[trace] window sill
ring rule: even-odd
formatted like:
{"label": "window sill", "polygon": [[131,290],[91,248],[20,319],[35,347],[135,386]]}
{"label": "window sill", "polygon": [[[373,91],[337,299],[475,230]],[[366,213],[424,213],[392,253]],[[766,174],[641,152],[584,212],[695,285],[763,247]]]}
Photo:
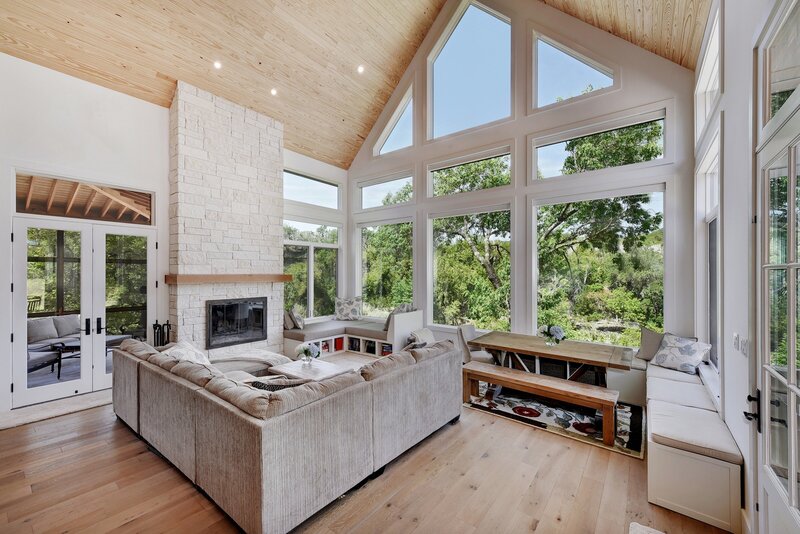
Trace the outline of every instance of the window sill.
{"label": "window sill", "polygon": [[698,372],[711,397],[713,402],[716,406],[717,410],[721,412],[721,384],[719,371],[710,364],[703,362],[698,368]]}

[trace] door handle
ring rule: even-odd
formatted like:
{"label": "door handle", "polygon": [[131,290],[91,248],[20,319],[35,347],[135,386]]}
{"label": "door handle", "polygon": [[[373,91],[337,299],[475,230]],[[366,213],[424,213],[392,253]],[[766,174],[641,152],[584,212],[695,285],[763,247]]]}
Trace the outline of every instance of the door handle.
{"label": "door handle", "polygon": [[90,335],[91,333],[91,323],[90,318],[86,318],[85,321],[85,335]]}
{"label": "door handle", "polygon": [[96,320],[96,333],[98,334],[102,333],[102,332],[104,329],[102,325],[102,320],[99,316]]}
{"label": "door handle", "polygon": [[755,396],[747,394],[747,401],[751,403],[756,403],[756,411],[752,412],[744,411],[743,414],[745,418],[749,421],[755,421],[757,426],[758,433],[761,433],[761,406],[760,402],[761,398],[761,390],[757,388]]}

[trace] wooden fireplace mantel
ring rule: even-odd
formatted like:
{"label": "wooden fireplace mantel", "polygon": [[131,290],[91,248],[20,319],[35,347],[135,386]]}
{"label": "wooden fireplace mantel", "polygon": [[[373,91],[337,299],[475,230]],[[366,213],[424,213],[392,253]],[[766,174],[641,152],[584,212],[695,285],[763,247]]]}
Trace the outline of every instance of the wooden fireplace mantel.
{"label": "wooden fireplace mantel", "polygon": [[292,281],[292,275],[286,274],[165,274],[165,283],[169,285],[192,284],[233,283],[245,282],[248,283],[282,283]]}

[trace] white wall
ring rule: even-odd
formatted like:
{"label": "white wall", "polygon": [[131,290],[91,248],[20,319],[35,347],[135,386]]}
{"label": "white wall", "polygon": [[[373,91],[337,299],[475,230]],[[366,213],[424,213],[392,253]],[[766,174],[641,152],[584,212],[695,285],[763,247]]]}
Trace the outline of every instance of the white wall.
{"label": "white wall", "polygon": [[[0,235],[6,244],[0,259],[0,288],[7,297],[0,298],[0,411],[10,410],[11,354],[11,257],[10,236],[15,205],[15,175],[17,169],[47,175],[59,176],[153,192],[155,196],[154,217],[160,244],[157,263],[157,277],[162,281],[168,267],[168,110],[134,98],[4,54],[0,54],[0,174],[3,189],[0,195]],[[167,317],[167,294],[164,285],[159,284],[157,316],[162,323]]]}
{"label": "white wall", "polygon": [[[691,245],[693,237],[693,72],[538,2],[516,2],[512,0],[487,0],[482,3],[510,18],[512,29],[512,116],[507,120],[433,140],[426,140],[425,118],[427,113],[426,90],[428,57],[462,3],[458,0],[447,1],[350,168],[351,210],[349,233],[354,239],[357,224],[408,217],[415,222],[415,297],[417,305],[425,310],[425,323],[431,323],[429,235],[426,230],[431,214],[484,206],[510,205],[512,210],[512,331],[532,332],[534,320],[534,235],[531,203],[573,195],[589,195],[611,189],[637,187],[665,188],[666,229],[665,326],[671,331],[689,335],[694,329],[693,249]],[[591,132],[599,124],[657,110],[666,111],[665,155],[662,160],[620,168],[603,170],[554,180],[531,180],[534,170],[530,147],[533,140],[563,133],[572,137]],[[611,89],[540,110],[529,109],[531,33],[536,30],[616,70],[617,84]],[[512,186],[442,198],[429,198],[425,195],[428,163],[502,145],[510,145],[512,154]],[[361,212],[358,202],[358,183],[405,171],[414,172],[415,198],[411,204]],[[375,157],[372,150],[411,83],[414,87],[414,147]],[[354,284],[359,277],[356,250],[349,250],[350,281]],[[455,328],[435,326],[438,336],[451,336]]]}

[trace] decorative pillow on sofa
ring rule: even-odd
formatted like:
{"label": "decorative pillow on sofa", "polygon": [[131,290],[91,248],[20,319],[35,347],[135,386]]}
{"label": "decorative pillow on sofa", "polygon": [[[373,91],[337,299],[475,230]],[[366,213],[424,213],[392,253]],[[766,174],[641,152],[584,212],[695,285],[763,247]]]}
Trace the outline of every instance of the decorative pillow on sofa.
{"label": "decorative pillow on sofa", "polygon": [[674,369],[689,374],[696,374],[698,366],[703,362],[711,347],[710,345],[687,338],[682,338],[669,333],[665,334],[660,347],[651,362],[652,364],[669,369]]}
{"label": "decorative pillow on sofa", "polygon": [[422,328],[411,332],[409,339],[409,343],[423,343],[429,345],[436,343],[436,340],[432,332],[427,328]]}
{"label": "decorative pillow on sofa", "polygon": [[283,320],[284,326],[284,330],[291,330],[295,328],[294,322],[290,311],[288,310],[284,310],[284,316]]}
{"label": "decorative pillow on sofa", "polygon": [[119,347],[120,350],[125,351],[143,360],[147,360],[154,355],[160,353],[160,351],[146,343],[132,338],[129,338],[122,341]]}
{"label": "decorative pillow on sofa", "polygon": [[174,346],[162,351],[162,354],[170,355],[179,360],[186,360],[209,365],[210,361],[205,353],[195,347],[190,343],[184,340],[182,340],[177,342]]}
{"label": "decorative pillow on sofa", "polygon": [[272,392],[301,385],[309,382],[311,380],[305,379],[276,378],[276,379],[261,381],[253,381],[249,384],[258,389]]}
{"label": "decorative pillow on sofa", "polygon": [[198,363],[193,361],[183,360],[176,364],[170,371],[172,373],[193,383],[203,388],[212,378],[220,376],[226,376],[212,365]]}
{"label": "decorative pillow on sofa", "polygon": [[394,308],[394,310],[390,313],[385,322],[383,329],[384,331],[388,331],[390,326],[391,321],[393,316],[398,313],[406,313],[418,310],[410,303],[403,303]]}
{"label": "decorative pillow on sofa", "polygon": [[70,315],[56,316],[52,318],[59,337],[65,337],[80,333],[80,319],[78,314],[68,314]]}
{"label": "decorative pillow on sofa", "polygon": [[400,351],[384,357],[379,358],[361,367],[359,371],[361,375],[366,381],[370,381],[383,375],[403,367],[414,365],[416,361],[410,353],[405,351]]}
{"label": "decorative pillow on sofa", "polygon": [[343,299],[336,296],[335,303],[335,319],[338,320],[350,321],[359,320],[362,318],[363,300],[362,296],[357,296],[349,299]]}
{"label": "decorative pillow on sofa", "polygon": [[637,355],[638,358],[647,361],[652,360],[658,351],[664,338],[664,334],[652,330],[645,327],[641,327],[640,349]]}

